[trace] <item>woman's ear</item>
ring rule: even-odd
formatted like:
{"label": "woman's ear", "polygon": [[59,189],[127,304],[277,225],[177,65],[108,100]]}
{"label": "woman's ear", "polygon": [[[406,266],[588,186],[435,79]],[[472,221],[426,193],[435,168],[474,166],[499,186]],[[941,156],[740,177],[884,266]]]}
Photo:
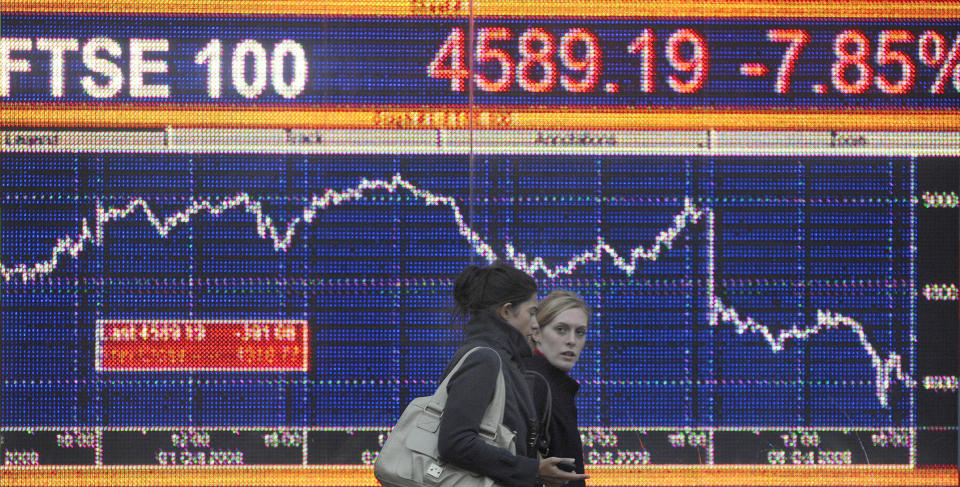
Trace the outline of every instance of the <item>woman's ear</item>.
{"label": "woman's ear", "polygon": [[497,308],[497,314],[499,318],[507,322],[512,315],[512,311],[513,307],[512,303],[507,302],[503,304]]}

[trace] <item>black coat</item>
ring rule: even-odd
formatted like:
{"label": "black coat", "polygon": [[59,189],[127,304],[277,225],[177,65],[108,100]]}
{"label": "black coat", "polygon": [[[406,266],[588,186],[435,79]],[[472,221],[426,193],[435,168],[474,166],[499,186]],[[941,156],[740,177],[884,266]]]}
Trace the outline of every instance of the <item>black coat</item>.
{"label": "black coat", "polygon": [[[579,389],[579,384],[566,373],[550,364],[543,356],[537,354],[523,360],[527,369],[539,373],[544,376],[549,384],[549,393],[551,397],[551,417],[548,428],[548,441],[544,457],[575,458],[576,473],[584,473],[584,463],[582,443],[578,425],[575,397]],[[577,486],[585,486],[585,480],[567,482],[564,487]],[[539,394],[547,393],[538,387],[535,392]],[[537,400],[538,406],[543,401]]]}
{"label": "black coat", "polygon": [[524,377],[522,360],[531,356],[531,350],[522,334],[506,322],[491,316],[483,315],[472,320],[465,326],[465,342],[451,359],[444,372],[444,378],[466,352],[478,346],[490,347],[499,354],[504,378],[506,400],[503,424],[516,433],[516,454],[488,444],[477,435],[483,414],[494,395],[498,368],[498,358],[491,350],[481,350],[473,353],[448,383],[448,399],[440,421],[438,447],[441,458],[469,470],[494,479],[499,485],[524,487],[537,485],[539,463],[536,448],[527,445],[537,433],[536,412],[532,395]]}

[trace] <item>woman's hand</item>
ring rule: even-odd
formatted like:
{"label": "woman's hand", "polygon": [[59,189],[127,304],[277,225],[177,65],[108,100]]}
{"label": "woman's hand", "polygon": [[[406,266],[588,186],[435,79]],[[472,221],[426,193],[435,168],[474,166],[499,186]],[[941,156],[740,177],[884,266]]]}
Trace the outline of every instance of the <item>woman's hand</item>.
{"label": "woman's hand", "polygon": [[574,472],[565,472],[556,466],[562,462],[573,464],[575,460],[571,458],[564,458],[551,457],[540,460],[538,475],[541,481],[548,487],[559,487],[568,481],[577,480],[581,480],[589,478],[587,475]]}

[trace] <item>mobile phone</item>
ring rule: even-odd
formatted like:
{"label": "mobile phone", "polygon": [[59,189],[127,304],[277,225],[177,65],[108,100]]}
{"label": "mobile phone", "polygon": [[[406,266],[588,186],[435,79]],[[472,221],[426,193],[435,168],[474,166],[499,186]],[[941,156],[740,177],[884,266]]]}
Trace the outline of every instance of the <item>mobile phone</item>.
{"label": "mobile phone", "polygon": [[574,464],[566,462],[560,462],[556,464],[556,465],[558,469],[568,472],[574,472],[576,468]]}

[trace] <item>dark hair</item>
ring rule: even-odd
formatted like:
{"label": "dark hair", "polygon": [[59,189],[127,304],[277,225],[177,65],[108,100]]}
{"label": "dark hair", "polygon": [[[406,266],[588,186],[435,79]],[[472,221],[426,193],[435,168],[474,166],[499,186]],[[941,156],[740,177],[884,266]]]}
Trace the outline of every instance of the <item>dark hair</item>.
{"label": "dark hair", "polygon": [[464,318],[482,312],[492,311],[496,308],[506,303],[516,306],[536,295],[538,288],[536,282],[531,276],[509,264],[498,261],[488,266],[482,267],[472,264],[462,271],[454,283],[455,316]]}

